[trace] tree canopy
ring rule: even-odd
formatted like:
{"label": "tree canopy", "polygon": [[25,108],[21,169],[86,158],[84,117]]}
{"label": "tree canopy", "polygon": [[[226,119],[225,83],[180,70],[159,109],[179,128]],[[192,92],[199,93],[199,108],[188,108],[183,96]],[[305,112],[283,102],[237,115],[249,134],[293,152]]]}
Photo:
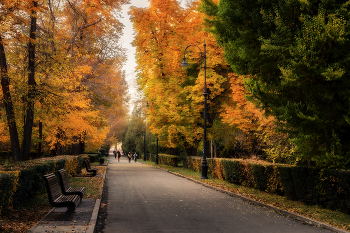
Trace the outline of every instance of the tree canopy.
{"label": "tree canopy", "polygon": [[[222,99],[222,95],[229,87],[227,78],[224,74],[228,72],[228,65],[223,61],[222,51],[218,47],[213,36],[204,31],[202,25],[203,21],[202,14],[197,11],[198,2],[193,2],[183,9],[178,2],[170,0],[165,1],[151,0],[149,8],[133,8],[130,12],[136,34],[133,44],[136,48],[137,69],[140,88],[144,90],[149,105],[148,110],[149,115],[148,119],[151,132],[159,136],[159,139],[163,146],[174,147],[185,147],[189,154],[195,153],[203,134],[202,123],[204,75],[200,59],[204,41],[207,45],[207,83],[211,92],[208,103],[210,116],[209,125],[213,123]],[[190,57],[191,68],[187,71],[183,71],[179,65],[182,59],[184,50],[187,45],[194,45]]]}
{"label": "tree canopy", "polygon": [[317,161],[317,165],[340,167],[349,165],[350,133],[349,115],[350,107],[349,97],[350,88],[349,69],[348,65],[350,56],[349,29],[349,5],[347,1],[322,1],[318,0],[308,1],[282,1],[278,0],[266,1],[221,0],[217,3],[210,0],[203,0],[201,8],[208,16],[207,25],[225,51],[225,57],[236,74],[248,76],[245,83],[247,88],[252,94],[251,99],[266,112],[276,118],[279,128],[290,135],[296,144],[298,151],[302,152],[302,159]]}
{"label": "tree canopy", "polygon": [[[110,129],[117,121],[126,116],[125,101],[126,88],[125,77],[121,66],[125,60],[124,51],[119,44],[122,26],[114,12],[120,10],[122,5],[128,3],[128,0],[109,1],[81,0],[50,1],[42,0],[6,0],[0,2],[0,58],[2,99],[0,123],[7,126],[0,128],[0,141],[11,145],[14,160],[28,159],[31,150],[36,150],[35,145],[39,143],[45,143],[46,150],[59,148],[63,146],[81,143],[92,149],[98,148],[105,139]],[[21,148],[19,141],[23,142]]]}
{"label": "tree canopy", "polygon": [[[261,154],[263,150],[268,148],[265,138],[276,138],[271,129],[267,134],[263,129],[274,128],[272,116],[268,121],[264,119],[263,112],[255,107],[244,98],[249,93],[243,86],[243,76],[236,75],[224,57],[224,51],[217,43],[213,35],[205,30],[204,24],[204,14],[198,11],[199,1],[193,1],[184,8],[181,7],[178,1],[167,1],[151,0],[149,8],[132,8],[130,12],[136,34],[133,44],[136,48],[137,69],[140,88],[144,91],[148,103],[147,114],[148,112],[147,123],[152,133],[158,135],[161,145],[174,148],[178,147],[186,149],[188,155],[193,155],[201,151],[203,134],[203,94],[204,84],[203,55],[203,44],[206,44],[207,73],[206,80],[209,91],[208,106],[208,139],[214,141],[214,144],[222,144],[226,148],[232,148],[240,142],[247,154]],[[179,66],[184,55],[184,49],[190,45],[185,55],[190,66],[185,72]],[[221,140],[225,132],[227,136],[232,130],[234,136],[229,140]],[[230,150],[226,156],[231,156],[234,152]],[[236,135],[242,135],[241,139]]]}

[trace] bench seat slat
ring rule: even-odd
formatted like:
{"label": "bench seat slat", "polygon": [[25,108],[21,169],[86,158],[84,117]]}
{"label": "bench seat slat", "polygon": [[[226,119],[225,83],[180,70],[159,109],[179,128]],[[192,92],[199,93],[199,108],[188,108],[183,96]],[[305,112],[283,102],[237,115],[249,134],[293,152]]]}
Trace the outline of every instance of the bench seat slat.
{"label": "bench seat slat", "polygon": [[74,212],[78,203],[80,203],[81,199],[79,195],[61,195],[59,185],[56,176],[52,173],[49,174],[45,175],[44,176],[45,183],[47,190],[49,202],[53,207],[68,207],[67,212]]}
{"label": "bench seat slat", "polygon": [[85,193],[85,187],[78,187],[74,188],[70,186],[68,175],[65,169],[62,169],[58,171],[59,178],[61,186],[62,193],[65,195],[71,195],[76,194],[74,195],[79,195],[82,200]]}

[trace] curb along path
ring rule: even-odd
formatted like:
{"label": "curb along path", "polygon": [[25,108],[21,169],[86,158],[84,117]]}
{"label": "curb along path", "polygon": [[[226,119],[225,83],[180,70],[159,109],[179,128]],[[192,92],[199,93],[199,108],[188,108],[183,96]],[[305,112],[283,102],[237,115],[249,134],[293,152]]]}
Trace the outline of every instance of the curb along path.
{"label": "curb along path", "polygon": [[335,232],[342,233],[350,233],[350,231],[343,230],[332,226],[328,224],[314,220],[309,218],[289,211],[283,210],[277,207],[268,204],[262,203],[233,192],[220,188],[216,187],[200,181],[183,175],[175,172],[170,171],[164,168],[158,168],[180,177],[185,178],[199,184],[217,191],[230,195],[230,196],[239,198],[251,204],[267,208],[272,210],[281,215],[294,219],[304,222],[307,224],[318,227],[330,230]]}

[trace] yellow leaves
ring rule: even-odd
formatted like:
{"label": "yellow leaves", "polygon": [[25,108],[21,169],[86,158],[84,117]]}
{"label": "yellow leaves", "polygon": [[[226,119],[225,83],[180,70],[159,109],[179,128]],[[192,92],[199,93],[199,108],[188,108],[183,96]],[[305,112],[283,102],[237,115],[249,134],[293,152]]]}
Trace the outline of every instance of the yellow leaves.
{"label": "yellow leaves", "polygon": [[[218,47],[214,37],[204,31],[202,15],[197,10],[199,2],[195,1],[188,5],[186,9],[181,8],[178,2],[173,0],[151,0],[149,8],[132,8],[130,12],[136,34],[133,44],[136,46],[137,69],[139,73],[138,83],[144,91],[150,104],[149,111],[150,115],[148,123],[152,132],[166,137],[167,146],[173,147],[185,141],[191,146],[196,146],[203,132],[199,125],[202,121],[201,113],[203,109],[204,73],[198,64],[198,74],[191,74],[190,78],[187,72],[182,70],[179,66],[187,45],[196,45],[191,47],[192,53],[185,54],[191,64],[200,63],[201,52],[196,46],[200,47],[203,53],[203,43],[205,39],[207,46],[207,82],[211,92],[212,98],[221,94],[224,90],[223,84],[227,81],[227,77],[217,74],[214,68],[219,65],[223,68],[228,68],[228,64],[224,61],[222,49]],[[209,100],[209,104],[214,110],[221,107]]]}
{"label": "yellow leaves", "polygon": [[10,138],[8,131],[8,128],[5,122],[1,122],[0,120],[0,150],[5,150],[10,148],[1,148],[1,145],[3,145],[9,142]]}
{"label": "yellow leaves", "polygon": [[258,108],[252,103],[246,100],[245,96],[249,95],[249,94],[244,85],[244,79],[247,77],[241,76],[236,76],[232,73],[230,77],[232,96],[232,102],[225,105],[224,110],[221,114],[224,122],[236,127],[241,130],[247,135],[245,140],[247,144],[251,143],[250,140],[256,140],[255,143],[259,143],[262,147],[264,152],[268,155],[268,160],[273,161],[277,158],[285,158],[292,155],[294,152],[295,145],[290,143],[287,139],[288,135],[275,132],[275,119],[271,116],[265,116],[263,111]]}
{"label": "yellow leaves", "polygon": [[[4,37],[11,84],[11,92],[14,105],[17,125],[22,128],[25,106],[23,97],[28,89],[25,80],[28,71],[26,66],[28,57],[25,45],[29,42],[28,31],[30,14],[38,11],[38,26],[40,30],[35,41],[36,49],[35,80],[37,84],[35,100],[34,140],[38,141],[37,122],[43,122],[43,141],[53,146],[57,143],[67,144],[82,140],[92,147],[99,147],[109,130],[109,125],[116,121],[116,117],[111,116],[117,105],[121,106],[118,111],[118,117],[125,117],[125,84],[124,75],[121,70],[124,61],[123,50],[119,45],[119,39],[122,26],[113,12],[129,1],[125,0],[106,0],[102,1],[94,0],[62,1],[49,1],[38,0],[38,7],[34,7],[33,0],[2,0],[0,6],[5,15],[0,22],[0,33]],[[0,146],[9,141],[4,117],[0,117]],[[0,109],[2,115],[4,109]]]}
{"label": "yellow leaves", "polygon": [[234,76],[232,73],[230,81],[231,82],[232,98],[232,103],[225,106],[225,111],[221,115],[224,122],[237,127],[246,133],[254,132],[259,133],[267,127],[262,128],[262,125],[269,125],[270,120],[264,117],[264,112],[254,106],[254,104],[246,100],[245,97],[248,93],[244,85],[243,76]]}
{"label": "yellow leaves", "polygon": [[80,76],[87,75],[92,73],[92,67],[89,65],[83,64],[79,66],[74,70],[75,74],[80,75]]}

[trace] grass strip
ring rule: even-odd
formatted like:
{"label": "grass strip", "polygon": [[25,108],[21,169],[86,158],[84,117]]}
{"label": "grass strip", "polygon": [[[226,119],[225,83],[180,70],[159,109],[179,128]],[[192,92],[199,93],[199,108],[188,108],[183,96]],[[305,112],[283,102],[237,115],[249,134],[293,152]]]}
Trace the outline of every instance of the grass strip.
{"label": "grass strip", "polygon": [[86,172],[86,169],[82,169],[82,173],[75,177],[71,177],[69,180],[72,187],[85,187],[86,191],[84,197],[84,198],[91,199],[99,199],[102,192],[102,185],[100,185],[103,181],[103,175],[106,170],[107,166],[98,166],[98,172],[96,176],[92,177],[89,177],[90,173]]}
{"label": "grass strip", "polygon": [[322,207],[318,205],[307,205],[299,201],[295,201],[289,200],[286,197],[257,190],[257,189],[247,187],[230,183],[227,181],[212,178],[211,174],[208,174],[208,180],[200,178],[201,174],[193,171],[189,169],[181,167],[172,167],[165,165],[155,165],[154,162],[146,161],[140,161],[140,162],[167,170],[197,180],[215,187],[239,194],[253,200],[276,207],[280,209],[304,216],[311,219],[328,224],[334,227],[344,230],[350,230],[350,220],[349,215],[337,210],[333,210]]}

